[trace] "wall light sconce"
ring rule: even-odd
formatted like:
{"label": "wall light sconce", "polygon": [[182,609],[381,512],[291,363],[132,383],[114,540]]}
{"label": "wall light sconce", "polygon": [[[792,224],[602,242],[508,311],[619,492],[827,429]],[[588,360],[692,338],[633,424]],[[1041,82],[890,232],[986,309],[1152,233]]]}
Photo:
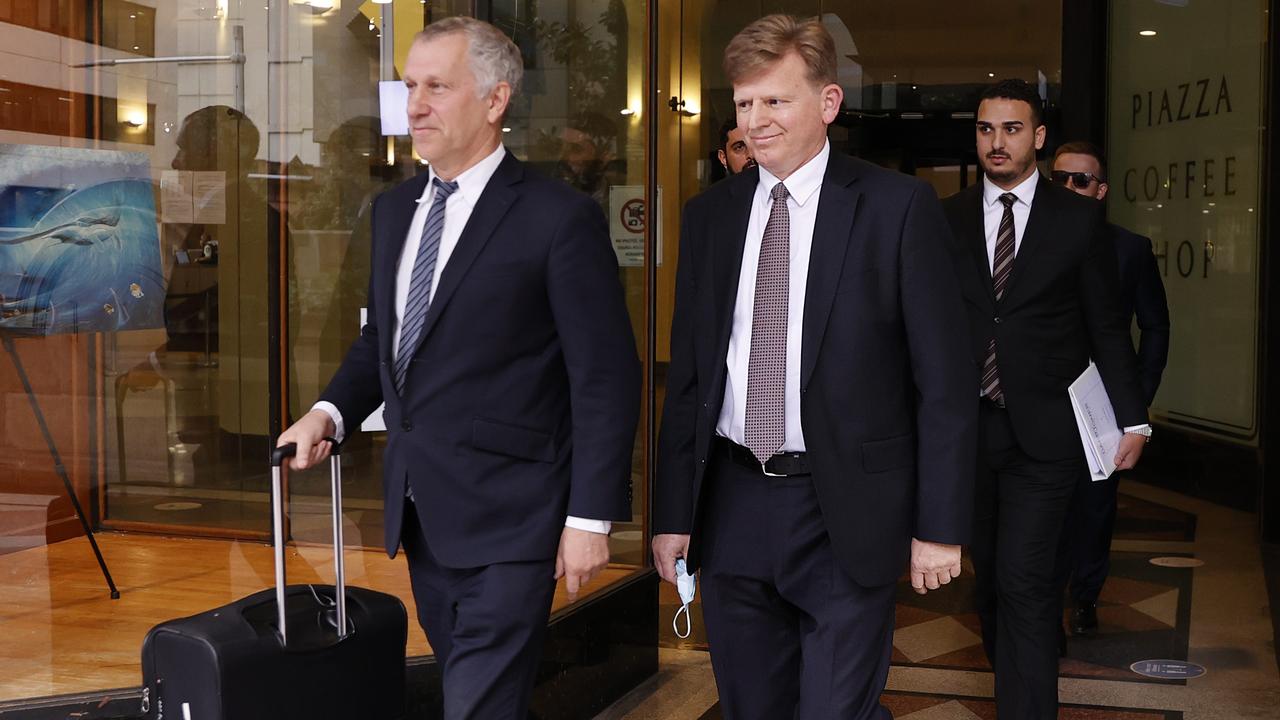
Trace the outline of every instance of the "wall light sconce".
{"label": "wall light sconce", "polygon": [[323,15],[333,11],[339,5],[338,0],[293,0],[294,4],[307,7],[314,15]]}
{"label": "wall light sconce", "polygon": [[699,108],[694,103],[678,97],[672,96],[667,104],[670,110],[684,117],[692,117],[699,114]]}
{"label": "wall light sconce", "polygon": [[145,109],[139,109],[135,108],[126,111],[123,116],[122,121],[126,126],[136,130],[145,127],[147,123],[147,113]]}

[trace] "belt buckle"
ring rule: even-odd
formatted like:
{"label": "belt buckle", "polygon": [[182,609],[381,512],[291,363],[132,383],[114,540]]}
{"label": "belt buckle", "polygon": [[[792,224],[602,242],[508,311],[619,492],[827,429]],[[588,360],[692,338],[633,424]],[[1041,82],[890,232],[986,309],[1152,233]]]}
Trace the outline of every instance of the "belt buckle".
{"label": "belt buckle", "polygon": [[761,470],[764,475],[768,477],[777,478],[784,478],[789,476],[785,474],[778,474],[768,471],[767,466],[767,461],[760,464]]}

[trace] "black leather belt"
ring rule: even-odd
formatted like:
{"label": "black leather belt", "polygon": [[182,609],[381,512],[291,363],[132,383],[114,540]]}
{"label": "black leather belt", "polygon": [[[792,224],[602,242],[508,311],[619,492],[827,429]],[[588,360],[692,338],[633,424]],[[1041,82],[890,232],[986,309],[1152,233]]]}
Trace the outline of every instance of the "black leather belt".
{"label": "black leather belt", "polygon": [[983,405],[990,409],[1006,410],[1006,406],[1004,403],[996,401],[987,396],[983,395],[981,399]]}
{"label": "black leather belt", "polygon": [[725,438],[716,436],[715,445],[718,452],[741,466],[760,472],[765,475],[775,477],[803,476],[811,474],[807,453],[801,452],[780,453],[773,456],[762,466],[750,450]]}

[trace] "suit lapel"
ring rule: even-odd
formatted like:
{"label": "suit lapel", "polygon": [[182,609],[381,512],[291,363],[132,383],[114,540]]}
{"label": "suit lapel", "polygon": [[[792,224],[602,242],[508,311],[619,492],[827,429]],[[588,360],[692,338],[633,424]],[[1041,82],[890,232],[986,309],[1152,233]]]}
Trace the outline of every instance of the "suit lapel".
{"label": "suit lapel", "polygon": [[488,242],[517,197],[517,192],[510,187],[523,178],[523,165],[508,152],[481,194],[460,237],[441,274],[438,286],[435,290],[414,353],[418,350],[431,332],[470,267]]}
{"label": "suit lapel", "polygon": [[804,304],[804,318],[802,332],[801,374],[800,385],[805,388],[814,369],[851,240],[853,225],[861,193],[853,186],[856,180],[855,165],[850,159],[833,152],[829,158],[821,189],[812,239],[812,244]]}
{"label": "suit lapel", "polygon": [[727,357],[740,276],[746,235],[751,215],[754,195],[758,185],[759,173],[757,169],[753,169],[744,176],[730,180],[733,184],[730,190],[725,222],[717,223],[711,250],[714,271],[713,292],[717,333],[716,357],[722,358]]}
{"label": "suit lapel", "polygon": [[384,203],[388,210],[389,216],[386,233],[387,241],[386,247],[379,260],[379,266],[373,269],[375,276],[385,280],[376,284],[373,290],[380,317],[374,319],[383,330],[380,334],[381,356],[390,358],[394,323],[395,282],[398,262],[404,248],[412,221],[418,205],[416,201],[421,195],[429,179],[429,173],[423,172],[402,185],[394,195],[387,197]]}

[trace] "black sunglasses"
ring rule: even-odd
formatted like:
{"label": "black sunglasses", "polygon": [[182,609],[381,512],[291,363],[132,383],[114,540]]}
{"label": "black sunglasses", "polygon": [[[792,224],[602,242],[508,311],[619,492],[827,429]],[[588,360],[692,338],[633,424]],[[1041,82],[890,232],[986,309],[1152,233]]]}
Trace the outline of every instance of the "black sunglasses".
{"label": "black sunglasses", "polygon": [[1089,172],[1071,172],[1054,170],[1050,174],[1051,181],[1057,184],[1065,185],[1070,181],[1071,185],[1078,189],[1086,189],[1095,180],[1101,184],[1105,180]]}

